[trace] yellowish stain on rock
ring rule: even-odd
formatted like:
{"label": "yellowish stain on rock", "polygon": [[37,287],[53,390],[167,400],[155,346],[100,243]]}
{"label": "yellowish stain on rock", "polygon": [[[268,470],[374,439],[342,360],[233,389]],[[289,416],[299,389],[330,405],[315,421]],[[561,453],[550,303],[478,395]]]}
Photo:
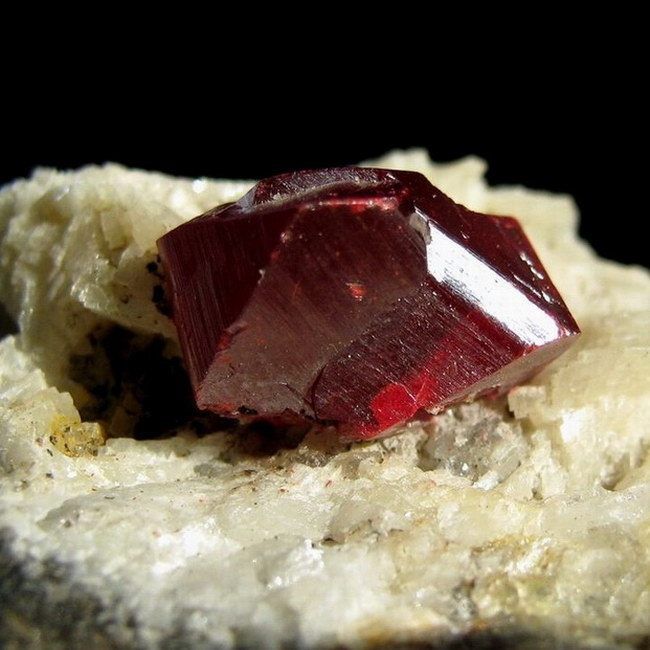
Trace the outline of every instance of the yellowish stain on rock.
{"label": "yellowish stain on rock", "polygon": [[96,456],[98,448],[105,444],[106,436],[104,429],[100,423],[75,421],[57,414],[52,422],[49,440],[56,449],[65,455],[73,457],[86,456]]}

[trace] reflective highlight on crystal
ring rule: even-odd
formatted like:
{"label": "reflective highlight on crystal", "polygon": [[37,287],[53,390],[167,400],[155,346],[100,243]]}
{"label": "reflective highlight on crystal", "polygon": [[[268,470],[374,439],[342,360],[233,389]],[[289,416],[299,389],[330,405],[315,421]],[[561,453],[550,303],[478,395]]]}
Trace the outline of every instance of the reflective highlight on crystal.
{"label": "reflective highlight on crystal", "polygon": [[225,415],[242,414],[279,421],[316,420],[334,424],[346,437],[361,439],[376,437],[413,418],[474,397],[499,392],[527,378],[566,349],[579,330],[516,220],[474,213],[455,203],[417,173],[348,167],[291,173],[263,180],[237,203],[216,208],[171,232],[158,241],[167,277],[168,291],[183,352],[199,406]]}
{"label": "reflective highlight on crystal", "polygon": [[[561,334],[554,318],[531,300],[521,288],[511,283],[474,254],[440,230],[429,227],[427,238],[427,269],[432,278],[442,284],[446,284],[504,327],[517,337],[524,337],[521,342],[528,345],[541,345],[553,341]],[[536,277],[543,279],[544,275],[537,271]]]}

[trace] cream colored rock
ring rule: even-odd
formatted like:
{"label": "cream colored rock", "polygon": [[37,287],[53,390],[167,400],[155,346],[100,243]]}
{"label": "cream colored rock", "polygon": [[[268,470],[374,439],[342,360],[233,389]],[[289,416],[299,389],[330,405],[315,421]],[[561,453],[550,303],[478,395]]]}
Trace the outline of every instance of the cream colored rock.
{"label": "cream colored rock", "polygon": [[169,179],[163,176],[108,165],[102,168],[90,167],[72,173],[38,169],[31,180],[17,182],[3,190],[0,199],[0,258],[1,298],[19,323],[23,345],[54,384],[75,390],[67,374],[66,364],[70,350],[82,351],[87,333],[101,322],[108,320],[139,332],[158,333],[171,339],[175,336],[173,324],[157,311],[151,297],[157,277],[145,271],[146,264],[155,259],[157,238],[173,227],[217,204],[236,199],[250,187],[250,182]]}
{"label": "cream colored rock", "polygon": [[482,178],[486,165],[475,157],[443,166],[431,163],[423,151],[390,153],[380,165],[421,170],[451,196],[475,209],[518,216],[584,330],[581,340],[562,358],[502,402],[465,405],[439,415],[431,425],[408,427],[394,438],[348,447],[329,433],[312,432],[296,446],[267,454],[251,453],[252,438],[218,431],[199,439],[187,429],[167,440],[145,441],[115,437],[79,456],[63,454],[52,435],[63,420],[74,425],[88,395],[69,375],[69,354],[92,351],[86,336],[99,325],[115,323],[142,334],[174,338],[173,326],[150,301],[157,277],[147,271],[159,234],[217,203],[237,198],[250,183],[181,180],[110,166],[65,173],[43,170],[0,193],[0,293],[21,327],[21,334],[0,342],[0,524],[4,578],[0,578],[4,633],[14,641],[81,646],[100,642],[142,647],[187,647],[370,645],[415,640],[438,642],[465,635],[493,633],[504,641],[551,637],[576,645],[636,644],[650,636],[650,294],[648,272],[600,260],[576,235],[577,212],[571,199],[518,188],[489,188]]}

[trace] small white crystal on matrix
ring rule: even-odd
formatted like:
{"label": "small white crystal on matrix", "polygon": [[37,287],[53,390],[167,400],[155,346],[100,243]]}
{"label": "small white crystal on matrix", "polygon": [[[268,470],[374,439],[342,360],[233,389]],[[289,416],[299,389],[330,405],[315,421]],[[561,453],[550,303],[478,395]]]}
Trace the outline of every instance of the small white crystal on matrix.
{"label": "small white crystal on matrix", "polygon": [[236,200],[251,186],[250,182],[186,180],[109,165],[65,173],[42,169],[0,192],[0,298],[21,329],[0,343],[0,643],[10,647],[77,647],[101,644],[125,647],[379,647],[408,641],[445,645],[461,638],[478,643],[491,639],[511,648],[542,640],[576,646],[642,647],[650,634],[650,274],[599,259],[576,235],[577,213],[571,198],[513,187],[489,188],[484,180],[485,163],[473,157],[440,166],[418,150],[391,153],[373,165],[421,171],[456,201],[478,211],[518,217],[584,333],[568,353],[502,401],[473,403],[443,413],[426,426],[411,425],[393,438],[349,446],[327,433],[313,432],[270,450],[256,447],[250,435],[216,431],[200,436],[180,423],[174,436],[154,441],[112,436],[131,429],[129,404],[142,396],[124,391],[108,422],[97,416],[112,366],[104,346],[113,331],[138,351],[155,349],[169,361],[177,353],[174,328],[157,299],[156,239],[173,227],[219,203]]}

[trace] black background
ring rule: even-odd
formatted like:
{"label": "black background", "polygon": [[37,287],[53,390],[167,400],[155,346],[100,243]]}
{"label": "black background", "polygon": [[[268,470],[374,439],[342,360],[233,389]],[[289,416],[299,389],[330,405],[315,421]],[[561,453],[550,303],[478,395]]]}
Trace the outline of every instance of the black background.
{"label": "black background", "polygon": [[201,66],[179,62],[174,51],[142,58],[112,60],[114,51],[87,74],[79,64],[79,51],[63,66],[42,61],[26,88],[19,74],[4,80],[8,88],[15,87],[4,102],[5,128],[0,183],[28,174],[35,165],[69,168],[107,161],[188,176],[256,178],[291,169],[354,163],[400,147],[425,146],[435,160],[444,161],[475,153],[488,161],[490,183],[512,183],[574,195],[583,214],[581,232],[601,255],[624,262],[649,265],[647,226],[647,100],[643,80],[646,75],[641,63],[645,48],[633,34],[620,32],[621,26],[607,15],[601,29],[611,24],[623,40],[614,45],[596,31],[587,45],[580,40],[584,34],[547,32],[524,52],[521,48],[527,33],[517,42],[508,42],[497,57],[487,57],[491,43],[453,67],[444,49],[437,50],[428,39],[419,51],[406,50],[398,60],[382,52],[378,42],[371,57],[343,50],[329,39],[317,59],[301,62],[292,41],[287,57],[266,58],[266,51],[242,65],[232,51],[214,51],[209,40],[199,57]]}

